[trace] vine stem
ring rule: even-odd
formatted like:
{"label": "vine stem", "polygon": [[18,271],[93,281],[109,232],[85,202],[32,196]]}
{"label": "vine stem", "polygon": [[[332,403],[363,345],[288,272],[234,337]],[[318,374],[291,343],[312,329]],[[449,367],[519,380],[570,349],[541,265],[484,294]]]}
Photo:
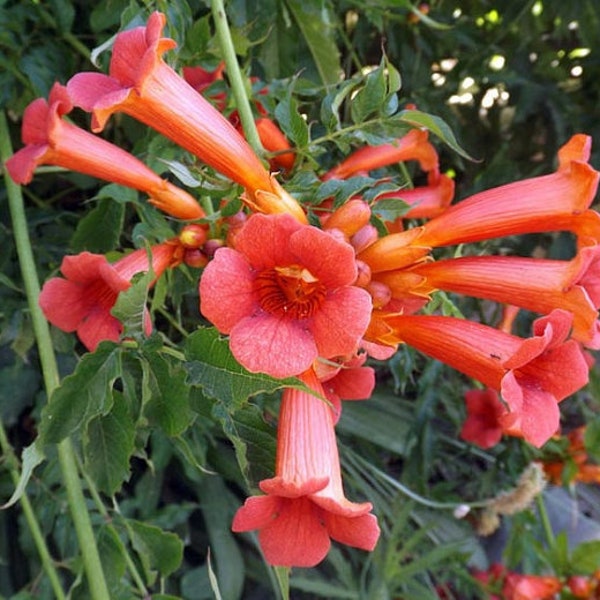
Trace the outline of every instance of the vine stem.
{"label": "vine stem", "polygon": [[257,130],[243,77],[238,63],[232,38],[225,11],[223,0],[211,0],[211,8],[217,36],[225,64],[227,73],[232,90],[246,140],[259,156],[264,156],[264,150]]}
{"label": "vine stem", "polygon": [[[16,248],[38,350],[47,397],[58,387],[60,379],[51,339],[49,326],[38,304],[40,289],[27,223],[21,189],[5,172],[4,175]],[[88,582],[91,600],[110,600],[108,589],[85,500],[75,458],[75,449],[69,437],[57,445],[60,468]],[[13,152],[5,114],[3,110],[0,114],[0,160],[3,165]]]}

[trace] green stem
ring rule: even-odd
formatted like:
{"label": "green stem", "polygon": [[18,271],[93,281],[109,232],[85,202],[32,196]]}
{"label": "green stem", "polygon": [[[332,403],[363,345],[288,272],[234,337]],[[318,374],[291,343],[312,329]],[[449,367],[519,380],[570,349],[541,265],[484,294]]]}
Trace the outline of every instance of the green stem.
{"label": "green stem", "polygon": [[[51,556],[44,537],[28,496],[24,493],[19,500],[36,548],[39,554],[44,569],[50,581],[55,596],[57,600],[67,600],[61,585],[60,579],[54,565],[54,561]],[[2,422],[0,420],[0,448],[6,460],[7,465],[15,487],[18,485],[20,477],[16,463],[16,458],[9,442]]]}
{"label": "green stem", "polygon": [[[4,177],[7,192],[16,247],[41,364],[47,397],[50,398],[53,391],[58,387],[60,380],[48,324],[38,304],[40,289],[27,223],[21,189],[6,173]],[[89,586],[90,596],[93,600],[106,600],[110,598],[103,571],[75,460],[75,450],[71,441],[69,437],[58,444],[58,458],[78,541]],[[0,160],[3,164],[13,153],[5,112],[0,112]]]}
{"label": "green stem", "polygon": [[211,0],[211,7],[216,29],[217,36],[226,66],[226,70],[230,83],[246,140],[259,156],[263,156],[264,150],[257,130],[243,77],[237,59],[225,11],[223,0]]}
{"label": "green stem", "polygon": [[536,496],[536,504],[541,521],[545,537],[549,548],[553,548],[555,543],[555,538],[554,534],[548,515],[542,493]]}

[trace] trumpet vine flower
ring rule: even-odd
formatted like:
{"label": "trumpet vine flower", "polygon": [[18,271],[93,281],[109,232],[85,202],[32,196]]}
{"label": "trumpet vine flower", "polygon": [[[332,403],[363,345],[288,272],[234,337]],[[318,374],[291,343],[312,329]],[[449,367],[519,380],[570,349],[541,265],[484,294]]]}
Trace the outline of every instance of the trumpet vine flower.
{"label": "trumpet vine flower", "polygon": [[164,180],[131,154],[61,118],[71,112],[73,105],[66,88],[56,82],[50,92],[48,100],[40,98],[32,102],[24,112],[22,130],[22,141],[26,145],[7,161],[6,168],[15,182],[22,184],[30,183],[36,166],[47,164],[59,166],[139,190],[149,195],[151,203],[172,216],[184,219],[198,219],[204,216],[204,212],[195,199],[186,192]]}
{"label": "trumpet vine flower", "polygon": [[501,418],[504,431],[524,438],[535,446],[541,446],[555,433],[559,425],[558,403],[584,386],[588,380],[588,364],[578,342],[568,338],[573,319],[572,313],[557,308],[549,314],[536,320],[533,326],[533,337],[524,339],[479,323],[451,317],[420,315],[400,315],[388,317],[386,322],[397,341],[402,341],[422,352],[443,362],[499,392],[510,413]]}
{"label": "trumpet vine flower", "polygon": [[574,259],[567,261],[506,256],[482,256],[451,259],[417,265],[411,273],[423,275],[430,287],[515,305],[542,314],[547,314],[556,308],[568,310],[574,315],[572,337],[593,349],[600,349],[600,324],[597,318],[600,305],[600,245],[582,247]]}
{"label": "trumpet vine flower", "polygon": [[600,215],[589,208],[596,193],[600,174],[588,164],[591,148],[591,139],[587,136],[580,134],[573,136],[558,152],[558,168],[555,173],[512,183],[480,192],[454,205],[435,218],[427,222],[419,239],[421,245],[434,247],[478,241],[510,235],[551,231],[572,231],[581,239],[590,238],[600,241]]}
{"label": "trumpet vine flower", "polygon": [[333,358],[354,353],[369,322],[371,310],[371,299],[367,291],[352,285],[358,276],[353,247],[316,227],[300,224],[290,215],[266,215],[256,214],[251,216],[235,238],[235,248],[220,248],[203,273],[200,284],[201,313],[222,332],[230,336],[230,347],[237,360],[250,371],[266,373],[278,378],[298,375],[307,370],[318,357]]}
{"label": "trumpet vine flower", "polygon": [[[372,506],[369,502],[353,503],[344,496],[332,411],[323,399],[303,390],[289,388],[284,391],[279,414],[275,476],[260,482],[259,487],[266,495],[249,497],[235,515],[232,526],[234,532],[258,530],[258,539],[266,560],[272,565],[290,567],[312,567],[322,561],[329,551],[332,540],[365,550],[374,550],[380,533],[376,517],[370,513]],[[310,370],[300,377],[319,397],[325,394],[314,372]]]}
{"label": "trumpet vine flower", "polygon": [[[179,262],[178,253],[180,247],[177,243],[166,242],[151,247],[151,263],[149,262],[148,251],[144,248],[133,251],[111,265],[103,255],[83,252],[77,255],[64,257],[60,268],[64,278],[57,277],[49,279],[43,286],[39,299],[39,303],[48,321],[63,331],[70,332],[76,331],[79,338],[88,350],[94,351],[100,342],[107,340],[118,342],[123,331],[122,323],[110,313],[120,293],[130,288],[133,276],[138,273],[145,272],[152,268],[156,280],[168,268],[176,266]],[[147,311],[144,316],[146,334],[150,333],[153,328]]]}
{"label": "trumpet vine flower", "polygon": [[466,392],[465,397],[467,416],[460,433],[460,437],[464,440],[475,444],[485,449],[495,446],[501,439],[504,432],[500,421],[502,417],[509,414],[507,407],[503,404],[495,390],[486,389],[484,390],[470,390]]}
{"label": "trumpet vine flower", "polygon": [[249,145],[226,118],[161,58],[163,54],[176,46],[175,40],[161,36],[166,16],[155,11],[149,18],[147,25],[122,32],[116,36],[108,75],[97,73],[79,73],[69,80],[67,87],[75,105],[92,113],[92,130],[97,132],[103,129],[109,117],[116,112],[123,112],[153,128],[196,156],[227,177],[243,186],[246,191],[244,199],[253,210],[268,213],[289,213],[302,223],[306,222],[306,217],[301,207],[279,184],[269,173]]}

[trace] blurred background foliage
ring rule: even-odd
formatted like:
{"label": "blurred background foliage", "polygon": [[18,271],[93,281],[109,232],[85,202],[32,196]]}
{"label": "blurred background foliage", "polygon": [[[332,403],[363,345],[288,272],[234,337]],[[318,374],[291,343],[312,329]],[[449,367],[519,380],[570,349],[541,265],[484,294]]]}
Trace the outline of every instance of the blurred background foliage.
{"label": "blurred background foliage", "polygon": [[[226,5],[239,60],[255,91],[267,83],[270,92],[260,100],[290,138],[302,157],[294,172],[283,177],[291,191],[309,202],[320,189],[317,177],[358,146],[399,136],[408,126],[386,118],[411,104],[444,120],[473,161],[437,140],[442,170],[456,178],[458,200],[485,188],[553,171],[558,148],[576,131],[594,137],[593,166],[600,167],[600,5],[594,0],[457,0],[412,4],[405,0],[232,0]],[[461,396],[471,384],[454,372],[403,347],[390,362],[377,364],[378,384],[374,397],[366,403],[348,403],[338,427],[348,497],[373,501],[385,535],[372,556],[336,546],[320,568],[294,571],[291,578],[292,598],[451,598],[462,599],[486,597],[468,572],[471,567],[486,568],[492,560],[573,574],[576,564],[540,542],[540,520],[532,510],[511,519],[517,524],[485,540],[476,534],[477,510],[462,521],[434,503],[479,502],[513,486],[526,465],[540,453],[512,438],[485,452],[458,440],[465,413]],[[228,412],[194,388],[189,399],[189,424],[174,432],[158,420],[137,429],[130,469],[120,490],[103,498],[117,532],[105,529],[106,518],[91,504],[114,598],[135,598],[119,547],[129,546],[151,590],[192,600],[215,597],[214,571],[223,599],[278,598],[276,575],[264,566],[253,535],[234,536],[229,531],[232,516],[252,485],[272,471],[277,395],[259,394],[251,402]],[[0,3],[0,105],[10,118],[15,149],[20,147],[19,125],[24,108],[35,97],[46,96],[54,81],[64,83],[79,70],[107,69],[109,52],[101,51],[119,29],[143,23],[153,9],[167,13],[169,33],[180,45],[167,58],[174,65],[215,68],[221,58],[208,5],[198,0],[4,1]],[[80,175],[45,168],[25,190],[29,220],[41,279],[55,274],[63,255],[84,250],[110,252],[139,244],[141,239],[162,239],[174,226],[131,194]],[[33,439],[44,398],[31,328],[20,280],[4,189],[0,189],[0,412],[11,446],[18,455]],[[18,506],[0,512],[0,596],[23,599],[52,597]],[[85,586],[77,581],[76,544],[66,509],[55,460],[50,456],[29,484],[31,497],[53,553],[64,558],[63,577],[73,584],[73,597],[85,598]],[[193,269],[181,269],[154,292],[154,313],[160,329],[176,344],[199,324]],[[179,158],[176,148],[124,116],[114,118],[105,135],[164,172],[164,160]],[[566,257],[573,251],[568,236],[546,234],[488,243],[488,250]],[[566,428],[596,422],[599,405],[597,374],[588,389],[562,404]],[[55,331],[55,344],[63,374],[71,373],[82,350],[72,337]],[[495,324],[499,310],[480,301],[451,298],[457,310]],[[576,508],[597,520],[600,496],[591,487]],[[370,85],[379,86],[376,104],[349,100]],[[9,499],[14,485],[6,469],[0,471],[0,498]],[[411,164],[408,169],[389,169],[395,178],[420,177]],[[235,197],[217,178],[212,197]],[[142,358],[124,358],[130,372],[141,371]],[[408,497],[402,486],[432,501],[430,507]],[[240,452],[252,465],[243,478],[239,466]],[[572,510],[572,498],[566,495],[557,511]],[[527,332],[531,320],[524,314],[519,325]],[[9,447],[3,446],[3,466],[9,464]]]}

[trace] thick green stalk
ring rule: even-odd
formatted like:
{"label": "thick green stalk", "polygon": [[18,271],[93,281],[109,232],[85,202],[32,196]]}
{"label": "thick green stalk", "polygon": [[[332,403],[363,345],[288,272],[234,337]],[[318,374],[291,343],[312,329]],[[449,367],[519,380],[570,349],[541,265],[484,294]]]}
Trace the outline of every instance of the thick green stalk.
{"label": "thick green stalk", "polygon": [[211,0],[212,13],[215,24],[217,36],[226,67],[226,71],[228,76],[246,139],[259,156],[263,156],[264,150],[255,123],[250,103],[247,95],[243,77],[238,63],[225,11],[223,0]]}
{"label": "thick green stalk", "polygon": [[[61,585],[60,579],[56,570],[44,537],[34,511],[27,495],[23,494],[19,500],[27,523],[37,550],[40,556],[44,570],[49,578],[56,600],[67,600]],[[13,480],[14,485],[17,486],[20,478],[14,454],[2,422],[0,420],[0,449],[6,461],[11,476]]]}
{"label": "thick green stalk", "polygon": [[[47,396],[50,397],[60,380],[48,324],[38,304],[40,289],[27,223],[21,189],[6,174],[4,176],[12,222],[14,237],[33,327],[38,349]],[[75,451],[71,440],[67,438],[58,444],[59,463],[78,540],[92,600],[111,600],[102,567],[75,460]],[[13,152],[5,113],[0,111],[0,159],[3,165]]]}

